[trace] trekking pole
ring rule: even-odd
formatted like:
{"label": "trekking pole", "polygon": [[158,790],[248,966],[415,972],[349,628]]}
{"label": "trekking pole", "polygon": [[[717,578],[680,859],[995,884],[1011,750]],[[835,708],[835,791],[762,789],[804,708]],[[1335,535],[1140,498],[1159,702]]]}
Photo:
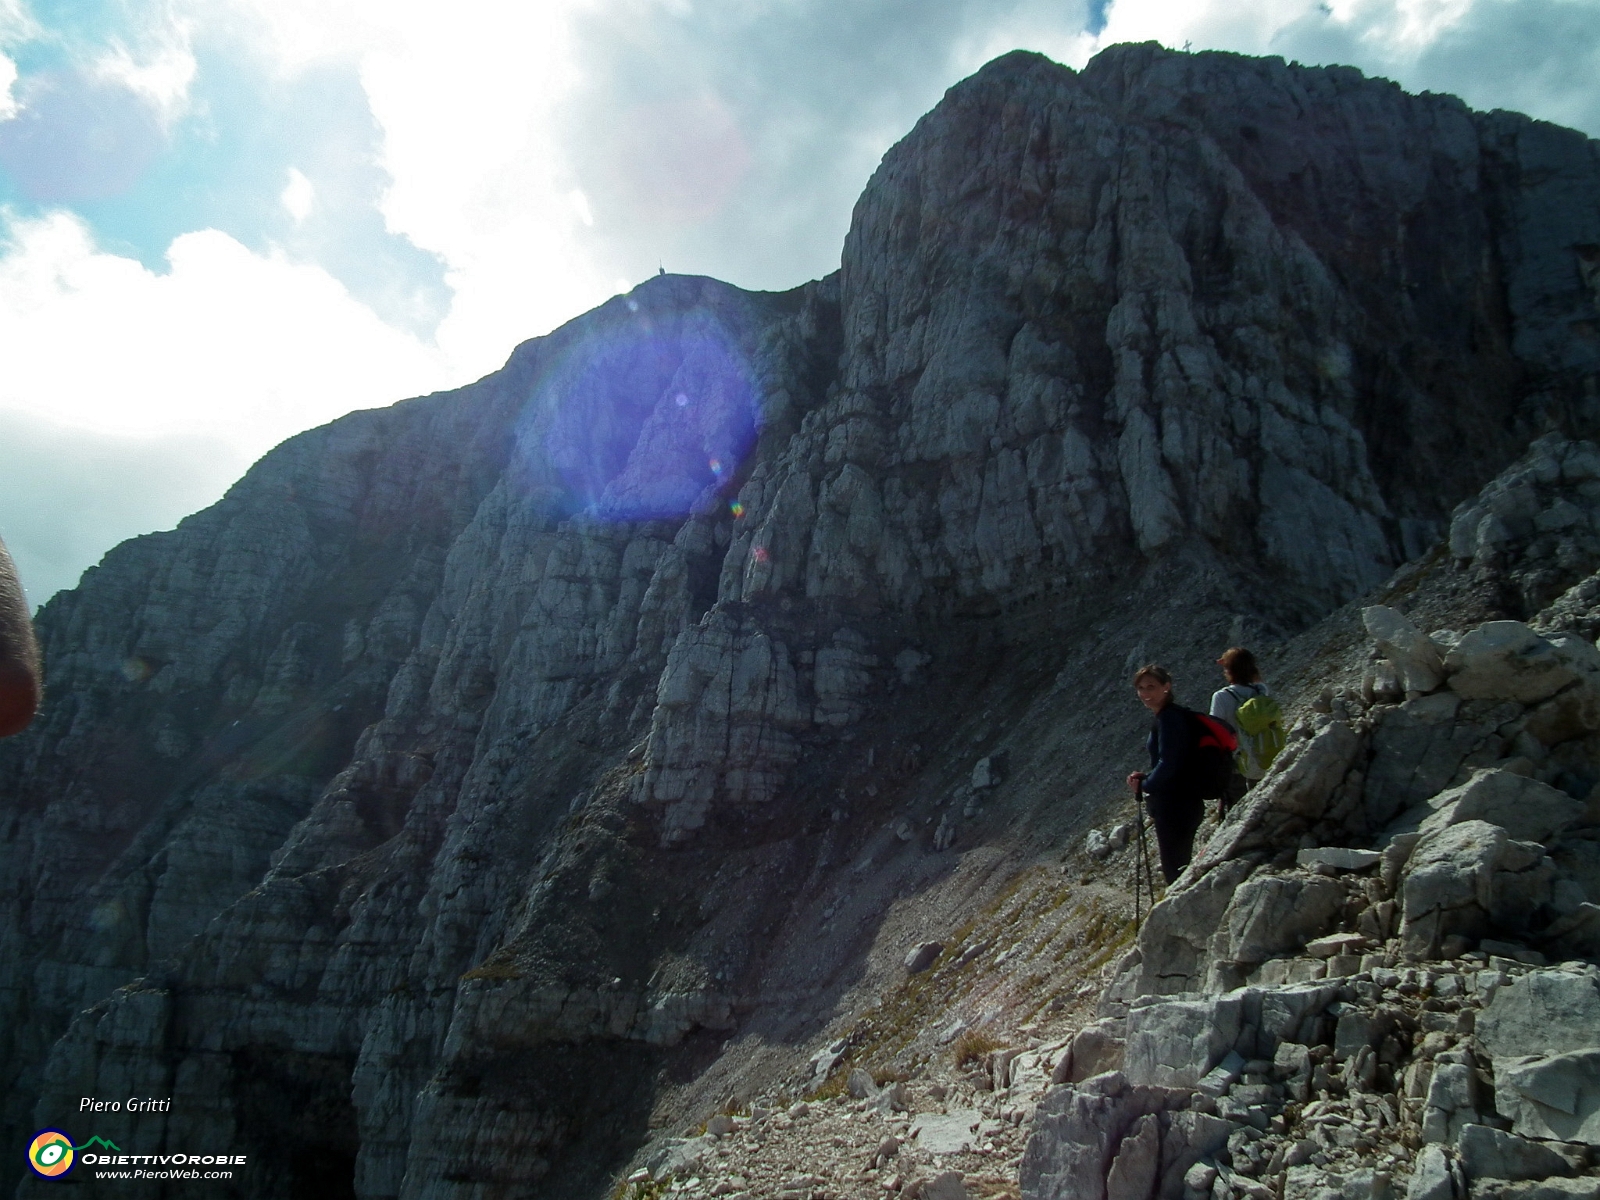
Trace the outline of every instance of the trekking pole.
{"label": "trekking pole", "polygon": [[1140,880],[1141,874],[1150,894],[1152,909],[1156,901],[1155,891],[1145,832],[1144,805],[1145,794],[1141,788],[1136,799],[1138,811],[1137,831],[1138,841],[1138,857],[1136,863],[1136,912],[1135,935],[1139,932],[1141,916],[1140,911]]}
{"label": "trekking pole", "polygon": [[1136,808],[1136,823],[1138,846],[1135,856],[1135,936],[1139,932],[1141,924],[1141,901],[1142,889],[1141,874],[1144,857],[1142,853],[1144,845],[1144,820],[1143,791],[1141,787],[1135,792]]}

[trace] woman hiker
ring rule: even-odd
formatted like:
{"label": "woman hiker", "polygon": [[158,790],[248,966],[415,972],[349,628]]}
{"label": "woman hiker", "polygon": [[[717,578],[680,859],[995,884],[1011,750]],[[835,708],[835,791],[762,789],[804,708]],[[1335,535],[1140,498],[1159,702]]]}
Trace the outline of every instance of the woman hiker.
{"label": "woman hiker", "polygon": [[1204,783],[1197,770],[1196,744],[1187,712],[1174,701],[1172,675],[1162,667],[1154,664],[1141,667],[1132,680],[1139,699],[1156,717],[1147,740],[1151,771],[1130,773],[1127,781],[1130,787],[1145,794],[1147,810],[1154,824],[1162,872],[1168,886],[1176,879],[1192,858],[1193,840],[1204,814]]}
{"label": "woman hiker", "polygon": [[1228,789],[1221,801],[1221,814],[1225,816],[1230,807],[1261,779],[1284,741],[1280,708],[1264,682],[1253,654],[1243,647],[1231,647],[1217,661],[1229,683],[1212,695],[1209,715],[1226,723],[1238,737],[1239,749]]}

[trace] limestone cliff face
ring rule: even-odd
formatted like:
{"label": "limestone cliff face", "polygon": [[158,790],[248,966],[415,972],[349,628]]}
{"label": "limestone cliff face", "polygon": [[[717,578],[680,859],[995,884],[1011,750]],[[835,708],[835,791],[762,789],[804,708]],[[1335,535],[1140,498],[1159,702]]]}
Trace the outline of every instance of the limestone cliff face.
{"label": "limestone cliff face", "polygon": [[[591,1194],[642,1135],[654,1096],[715,1060],[712,1034],[764,1025],[773,1044],[797,1045],[872,942],[872,921],[837,931],[833,895],[880,913],[940,875],[963,749],[1044,720],[1049,696],[1106,703],[1128,652],[1191,653],[1172,630],[1224,637],[1234,617],[1299,624],[1358,594],[1443,533],[1445,515],[1549,424],[1587,433],[1600,423],[1600,150],[1582,135],[1330,69],[1144,47],[1108,50],[1079,75],[1035,55],[1009,54],[956,88],[888,155],[859,202],[838,275],[775,297],[692,279],[657,279],[516,352],[503,370],[468,388],[350,417],[286,442],[207,513],[122,547],[41,615],[51,699],[35,730],[0,749],[0,1019],[7,1031],[7,1136],[67,1121],[83,1095],[171,1095],[171,1112],[109,1117],[94,1132],[152,1149],[249,1152],[239,1195],[496,1196]],[[1049,768],[1069,796],[1111,767],[1138,721],[1130,713]],[[951,705],[1008,671],[1010,717]],[[1093,808],[1086,794],[1028,828],[1046,838]],[[1008,837],[994,821],[956,846]]]}
{"label": "limestone cliff face", "polygon": [[[1078,77],[1039,57],[1013,53],[953,90],[885,160],[858,204],[840,275],[844,343],[834,387],[778,458],[759,463],[745,493],[749,513],[724,562],[720,599],[761,606],[791,600],[861,621],[941,623],[1091,586],[1130,561],[1192,537],[1260,570],[1281,613],[1314,614],[1363,591],[1435,539],[1447,510],[1548,420],[1585,423],[1595,415],[1594,239],[1600,227],[1600,169],[1592,141],[1506,114],[1475,116],[1450,97],[1415,98],[1349,70],[1308,71],[1225,55],[1173,55],[1148,46],[1109,50]],[[669,826],[695,826],[713,795],[760,801],[775,787],[764,765],[791,758],[795,701],[782,663],[762,699],[721,717],[735,746],[762,745],[760,764],[708,737],[701,638],[720,662],[759,636],[710,625],[682,642],[664,684],[642,796],[669,805]],[[848,631],[816,650],[817,719],[848,721],[869,665]]]}

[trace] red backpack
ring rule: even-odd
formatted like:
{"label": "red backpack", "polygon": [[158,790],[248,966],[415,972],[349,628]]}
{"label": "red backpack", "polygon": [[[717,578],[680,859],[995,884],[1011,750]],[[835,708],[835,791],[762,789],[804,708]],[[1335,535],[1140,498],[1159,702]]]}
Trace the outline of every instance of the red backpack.
{"label": "red backpack", "polygon": [[1235,768],[1235,754],[1238,748],[1237,737],[1227,724],[1206,714],[1185,708],[1184,712],[1193,744],[1193,756],[1190,766],[1201,799],[1219,799],[1224,797]]}

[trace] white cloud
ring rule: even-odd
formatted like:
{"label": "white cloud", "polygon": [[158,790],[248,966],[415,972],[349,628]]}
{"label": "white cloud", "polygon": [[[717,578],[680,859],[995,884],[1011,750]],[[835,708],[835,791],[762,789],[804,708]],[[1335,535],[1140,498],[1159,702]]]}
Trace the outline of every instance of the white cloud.
{"label": "white cloud", "polygon": [[196,74],[197,64],[189,41],[190,27],[184,20],[153,25],[148,45],[132,48],[117,40],[94,61],[92,73],[102,79],[114,82],[146,100],[168,126],[186,110],[190,86]]}
{"label": "white cloud", "polygon": [[1106,25],[1091,48],[1091,53],[1115,43],[1155,40],[1175,49],[1191,42],[1194,49],[1228,49],[1252,54],[1273,53],[1270,47],[1279,29],[1315,10],[1315,0],[1144,0],[1115,0],[1107,11]]}
{"label": "white cloud", "polygon": [[37,35],[39,28],[38,23],[27,9],[23,0],[0,0],[0,44],[8,44],[24,41]]}
{"label": "white cloud", "polygon": [[1157,40],[1172,48],[1220,49],[1252,54],[1273,54],[1311,64],[1347,64],[1396,81],[1408,89],[1451,92],[1478,109],[1508,108],[1600,135],[1600,0],[1307,0],[1113,0],[1104,30],[1089,49],[1094,51],[1119,42]]}
{"label": "white cloud", "polygon": [[83,570],[97,561],[115,543],[150,531],[173,527],[181,518],[215,501],[249,464],[252,456],[217,438],[181,435],[125,436],[98,434],[12,411],[0,410],[0,528],[31,604],[38,605],[60,589],[74,586]]}
{"label": "white cloud", "polygon": [[16,64],[7,56],[0,54],[0,121],[6,120],[16,115],[17,105],[11,90],[19,77]]}
{"label": "white cloud", "polygon": [[309,215],[315,200],[315,187],[299,169],[291,167],[287,174],[287,182],[280,196],[283,206],[297,224],[304,222]]}
{"label": "white cloud", "polygon": [[587,196],[581,189],[576,188],[568,193],[568,198],[574,212],[583,225],[592,227],[594,223],[592,212]]}
{"label": "white cloud", "polygon": [[10,239],[0,257],[0,343],[7,347],[6,371],[0,377],[0,408],[103,434],[181,434],[219,438],[253,459],[284,437],[355,408],[387,403],[443,383],[449,374],[437,350],[385,325],[320,268],[256,254],[220,232],[205,229],[174,240],[164,275],[97,248],[81,220],[59,213],[37,220],[9,219]]}
{"label": "white cloud", "polygon": [[284,438],[358,408],[377,406],[453,383],[458,377],[436,348],[387,326],[320,268],[253,252],[214,229],[187,234],[172,242],[165,274],[97,248],[82,221],[63,213],[28,221],[0,211],[9,239],[0,245],[0,344],[6,347],[5,371],[0,374],[0,517],[32,603],[42,603],[123,538],[166,526],[217,499],[242,469]]}
{"label": "white cloud", "polygon": [[[588,228],[570,198],[575,182],[567,168],[568,153],[554,138],[555,112],[575,81],[567,17],[572,5],[552,3],[519,7],[479,4],[449,8],[409,8],[383,44],[362,56],[361,77],[385,137],[383,163],[394,181],[382,205],[389,227],[443,258],[457,300],[436,334],[451,360],[486,371],[500,364],[511,344],[554,327],[609,296],[611,289],[594,261]],[[448,81],[448,86],[418,88],[418,78]]]}
{"label": "white cloud", "polygon": [[330,59],[355,64],[383,137],[382,164],[392,181],[381,206],[387,227],[443,260],[455,303],[435,333],[441,352],[463,381],[497,368],[515,343],[548,331],[612,294],[611,272],[596,265],[591,238],[593,214],[576,200],[566,149],[554,137],[556,111],[576,81],[569,18],[594,0],[550,0],[514,7],[482,0],[442,8],[425,0],[381,4],[360,0],[231,0],[228,11],[258,33],[280,72],[291,73]]}

